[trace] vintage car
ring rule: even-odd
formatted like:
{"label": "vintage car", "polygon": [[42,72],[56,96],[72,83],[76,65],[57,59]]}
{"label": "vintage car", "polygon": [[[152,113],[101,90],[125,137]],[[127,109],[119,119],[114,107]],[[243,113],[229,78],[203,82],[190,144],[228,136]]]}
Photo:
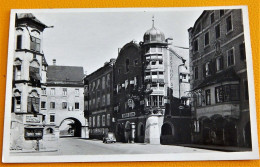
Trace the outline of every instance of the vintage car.
{"label": "vintage car", "polygon": [[104,135],[103,139],[103,143],[116,143],[116,138],[114,133],[110,132],[108,132],[108,133]]}

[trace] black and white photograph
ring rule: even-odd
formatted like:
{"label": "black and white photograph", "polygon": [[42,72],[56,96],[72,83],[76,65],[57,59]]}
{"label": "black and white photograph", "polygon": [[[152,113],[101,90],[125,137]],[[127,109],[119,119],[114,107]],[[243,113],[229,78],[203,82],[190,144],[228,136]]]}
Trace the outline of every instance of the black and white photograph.
{"label": "black and white photograph", "polygon": [[96,162],[131,161],[180,161],[203,160],[234,160],[259,159],[257,132],[255,97],[248,14],[247,6],[221,6],[219,7],[160,8],[53,9],[15,9],[11,11],[10,18],[8,59],[3,150],[3,163],[58,162]]}

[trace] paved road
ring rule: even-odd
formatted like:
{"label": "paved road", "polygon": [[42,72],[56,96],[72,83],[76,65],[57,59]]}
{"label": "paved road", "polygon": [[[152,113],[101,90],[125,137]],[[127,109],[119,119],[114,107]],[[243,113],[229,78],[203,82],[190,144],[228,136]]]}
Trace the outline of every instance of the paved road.
{"label": "paved road", "polygon": [[88,140],[76,138],[60,138],[59,141],[59,150],[55,152],[25,153],[11,153],[11,155],[23,155],[21,156],[28,155],[89,155],[112,154],[147,154],[158,153],[156,154],[165,153],[180,153],[201,152],[216,152],[216,151],[201,149],[184,147],[180,146],[166,145],[153,145],[141,143],[133,143],[135,144],[125,143],[105,144],[100,140]]}

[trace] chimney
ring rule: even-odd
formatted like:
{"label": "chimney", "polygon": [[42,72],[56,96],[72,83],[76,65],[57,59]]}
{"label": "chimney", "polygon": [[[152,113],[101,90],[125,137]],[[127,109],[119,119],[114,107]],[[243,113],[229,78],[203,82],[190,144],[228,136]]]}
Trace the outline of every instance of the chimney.
{"label": "chimney", "polygon": [[53,65],[56,65],[56,59],[53,59]]}

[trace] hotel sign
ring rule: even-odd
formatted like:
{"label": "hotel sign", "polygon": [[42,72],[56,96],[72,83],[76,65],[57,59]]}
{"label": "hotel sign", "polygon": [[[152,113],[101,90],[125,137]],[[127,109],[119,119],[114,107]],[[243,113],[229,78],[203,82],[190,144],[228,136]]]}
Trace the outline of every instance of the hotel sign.
{"label": "hotel sign", "polygon": [[135,116],[135,112],[129,112],[131,113],[126,113],[122,114],[122,118],[126,118],[133,117]]}

